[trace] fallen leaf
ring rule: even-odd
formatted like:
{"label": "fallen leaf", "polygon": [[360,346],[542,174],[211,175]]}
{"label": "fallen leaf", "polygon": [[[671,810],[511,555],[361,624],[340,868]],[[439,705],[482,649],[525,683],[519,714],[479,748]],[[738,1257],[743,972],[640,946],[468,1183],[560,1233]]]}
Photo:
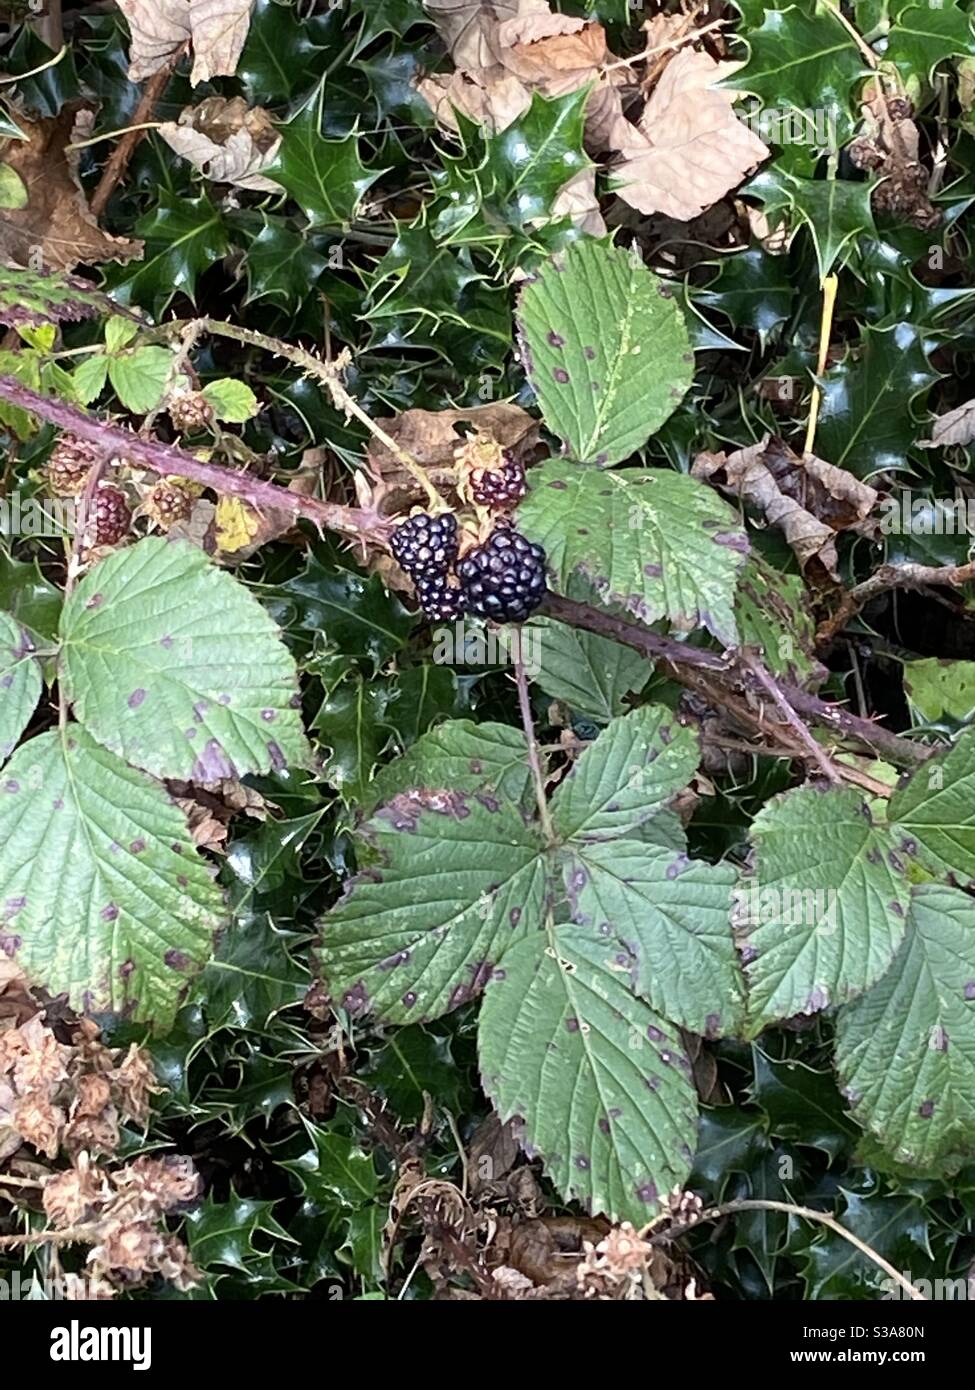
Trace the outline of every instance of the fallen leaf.
{"label": "fallen leaf", "polygon": [[527,110],[531,102],[531,92],[518,78],[500,66],[479,75],[480,81],[459,71],[422,78],[417,84],[417,91],[429,105],[439,125],[444,129],[455,133],[458,128],[455,109],[472,120],[487,127],[490,133],[497,134],[504,130]]}
{"label": "fallen leaf", "polygon": [[[438,469],[452,472],[457,449],[462,445],[465,435],[477,432],[491,437],[504,448],[529,449],[537,437],[538,423],[519,406],[503,402],[496,402],[484,406],[438,411],[411,409],[395,417],[382,419],[377,422],[397,444],[424,468],[434,473]],[[383,444],[375,440],[370,443],[367,453],[374,475],[388,485],[409,481],[395,458]],[[462,430],[456,429],[459,424],[467,427]]]}
{"label": "fallen leaf", "polygon": [[599,206],[595,183],[596,167],[592,165],[579,171],[560,191],[552,205],[551,212],[552,217],[570,216],[574,224],[589,235],[600,237],[607,236],[607,228]]}
{"label": "fallen leaf", "polygon": [[734,93],[711,87],[728,69],[703,52],[683,50],[669,62],[637,125],[621,118],[610,142],[621,153],[624,161],[616,168],[618,196],[642,213],[661,213],[685,222],[701,214],[741,182],[745,175],[769,155],[769,150],[733,112]]}
{"label": "fallen leaf", "polygon": [[19,118],[25,139],[0,141],[0,157],[20,177],[28,194],[25,207],[0,209],[0,259],[9,265],[50,270],[69,270],[81,262],[90,265],[108,261],[126,261],[140,254],[143,243],[112,236],[101,229],[92,214],[77,176],[77,157],[65,149],[75,136],[76,120],[88,113],[76,105],[65,107],[58,116],[31,121]]}
{"label": "fallen leaf", "polygon": [[949,445],[968,445],[975,437],[975,398],[936,418],[932,423],[930,438],[917,441],[920,447],[931,448]]}
{"label": "fallen leaf", "polygon": [[801,458],[780,440],[768,438],[728,455],[702,452],[694,461],[691,475],[707,481],[754,509],[771,525],[780,529],[804,572],[810,572],[813,578],[839,580],[836,541],[837,533],[855,528],[866,519],[879,498],[877,491],[848,472],[808,454]]}
{"label": "fallen leaf", "polygon": [[127,20],[131,35],[129,79],[137,82],[154,74],[167,63],[180,46],[188,40],[192,41],[194,61],[190,79],[193,86],[217,76],[233,76],[248,34],[253,0],[118,0],[118,6]]}
{"label": "fallen leaf", "polygon": [[488,68],[499,62],[497,31],[500,22],[516,17],[525,8],[515,0],[426,0],[425,7],[440,33],[457,68],[471,71]]}
{"label": "fallen leaf", "polygon": [[211,98],[197,106],[184,108],[176,122],[164,122],[158,133],[175,152],[185,158],[208,179],[255,191],[280,192],[280,185],[260,172],[276,157],[281,139],[265,110],[261,107],[249,108],[241,97],[231,99]]}

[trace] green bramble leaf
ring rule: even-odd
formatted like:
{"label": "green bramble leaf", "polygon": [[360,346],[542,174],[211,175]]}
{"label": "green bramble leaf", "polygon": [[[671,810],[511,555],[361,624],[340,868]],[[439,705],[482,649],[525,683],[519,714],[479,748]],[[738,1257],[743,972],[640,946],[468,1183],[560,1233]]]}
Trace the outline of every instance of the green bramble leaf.
{"label": "green bramble leaf", "polygon": [[9,756],[34,713],[42,688],[41,667],[33,656],[34,642],[9,613],[0,611],[0,763]]}
{"label": "green bramble leaf", "polygon": [[197,853],[183,817],[162,786],[97,744],[86,730],[69,724],[65,730],[42,734],[19,748],[6,766],[0,794],[0,899],[5,905],[0,944],[30,978],[65,996],[78,1011],[123,1011],[162,1030],[172,1021],[188,980],[208,958],[222,914],[222,898],[206,865]]}
{"label": "green bramble leaf", "polygon": [[518,325],[527,375],[537,395],[547,425],[564,440],[572,459],[605,467],[618,462],[640,449],[676,408],[691,382],[693,361],[683,317],[671,293],[656,276],[624,250],[587,240],[550,259],[522,292],[518,310]]}
{"label": "green bramble leaf", "polygon": [[63,608],[61,623],[60,679],[76,716],[105,747],[157,776],[205,782],[307,763],[309,753],[296,704],[297,685],[295,665],[259,602],[229,574],[212,566],[201,550],[187,543],[148,537],[107,557],[83,579]]}
{"label": "green bramble leaf", "polygon": [[794,684],[803,684],[816,672],[817,666],[812,654],[815,648],[815,622],[804,583],[798,575],[782,573],[756,553],[747,559],[736,593],[735,613],[742,643],[757,648],[770,671]]}
{"label": "green bramble leaf", "polygon": [[20,176],[13,167],[5,163],[0,163],[0,209],[8,209],[15,210],[24,208],[29,200],[27,190]]}
{"label": "green bramble leaf", "polygon": [[219,422],[243,424],[257,414],[259,408],[257,399],[254,393],[246,383],[232,378],[222,378],[207,384],[202,393],[212,409],[215,417]]}
{"label": "green bramble leaf", "polygon": [[967,885],[975,882],[975,733],[966,732],[951,746],[919,767],[904,786],[895,791],[889,803],[888,815],[899,831],[897,851],[917,859],[922,867],[939,878]]}
{"label": "green bramble leaf", "polygon": [[712,489],[690,477],[661,469],[629,469],[606,471],[553,459],[532,472],[532,489],[518,511],[519,526],[530,539],[544,546],[550,567],[563,593],[575,575],[584,575],[600,601],[621,607],[646,624],[665,619],[684,632],[702,624],[726,645],[734,645],[738,636],[733,608],[736,584],[749,546],[737,515]]}
{"label": "green bramble leaf", "polygon": [[27,324],[41,325],[84,320],[113,310],[112,301],[79,276],[60,274],[48,274],[10,267],[0,267],[0,322],[8,325]]}
{"label": "green bramble leaf", "polygon": [[[115,356],[109,353],[107,361],[108,380],[126,409],[136,414],[145,414],[157,407],[162,400],[168,383],[174,355],[168,348],[147,346],[131,351],[124,351]],[[90,390],[94,380],[85,383]]]}
{"label": "green bramble leaf", "polygon": [[916,890],[904,942],[887,974],[866,994],[840,1011],[837,1038],[837,1068],[855,1117],[873,1133],[898,1163],[955,1171],[975,1150],[975,906],[970,896],[952,888],[929,885]]}
{"label": "green bramble leaf", "polygon": [[938,722],[946,716],[967,722],[975,711],[975,663],[958,660],[949,661],[933,657],[904,662],[904,688],[912,703],[924,720]]}

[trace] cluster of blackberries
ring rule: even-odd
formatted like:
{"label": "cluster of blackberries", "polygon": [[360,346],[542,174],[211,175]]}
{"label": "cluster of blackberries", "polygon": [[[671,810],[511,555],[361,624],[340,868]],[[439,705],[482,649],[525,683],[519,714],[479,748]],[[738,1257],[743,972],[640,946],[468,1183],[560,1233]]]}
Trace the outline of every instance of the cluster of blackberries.
{"label": "cluster of blackberries", "polygon": [[[484,543],[470,549],[458,563],[458,535],[456,518],[451,514],[434,517],[421,512],[400,525],[392,535],[390,545],[396,559],[412,580],[424,614],[435,621],[449,620],[467,612],[499,622],[523,622],[540,604],[545,592],[545,552],[541,546],[531,543],[511,525],[498,525]],[[450,574],[455,565],[459,587],[451,583]]]}

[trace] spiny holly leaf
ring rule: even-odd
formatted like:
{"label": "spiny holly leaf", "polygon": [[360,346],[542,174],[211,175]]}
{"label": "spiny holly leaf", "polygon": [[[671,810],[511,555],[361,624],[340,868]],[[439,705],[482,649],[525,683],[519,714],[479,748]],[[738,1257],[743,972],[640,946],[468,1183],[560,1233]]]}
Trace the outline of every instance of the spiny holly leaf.
{"label": "spiny holly leaf", "polygon": [[381,174],[382,170],[368,170],[360,160],[358,136],[354,133],[340,140],[328,140],[321,134],[325,88],[324,83],[309,101],[280,129],[281,143],[277,156],[262,172],[285,188],[302,209],[312,226],[342,228],[354,218],[362,196]]}
{"label": "spiny holly leaf", "polygon": [[553,459],[532,473],[532,491],[519,509],[519,526],[531,539],[543,545],[563,593],[575,573],[584,574],[602,601],[624,607],[646,624],[665,618],[682,631],[702,624],[727,646],[738,640],[732,602],[739,573],[749,546],[736,514],[711,489],[686,475],[660,469],[599,470]]}
{"label": "spiny holly leaf", "polygon": [[407,747],[414,742],[434,723],[443,718],[455,717],[470,707],[467,692],[461,685],[454,671],[444,666],[429,661],[400,672],[391,683],[387,719],[403,747]]}
{"label": "spiny holly leaf", "polygon": [[95,290],[89,282],[76,276],[48,274],[0,266],[0,323],[11,325],[26,323],[37,325],[81,320],[114,311],[114,306],[109,298]]}
{"label": "spiny holly leaf", "polygon": [[245,45],[237,66],[236,77],[243,85],[250,104],[267,106],[296,99],[319,81],[329,61],[330,53],[340,39],[344,45],[344,20],[332,6],[325,14],[299,14],[293,6],[279,4],[276,0],[256,0]]}
{"label": "spiny holly leaf", "polygon": [[190,198],[159,189],[155,207],[136,223],[136,231],[145,242],[144,258],[139,264],[108,270],[107,285],[116,301],[124,305],[138,304],[146,307],[158,316],[179,290],[195,303],[198,277],[228,251],[227,230],[222,213],[214,207],[206,195]]}
{"label": "spiny holly leaf", "polygon": [[40,666],[32,655],[35,644],[9,613],[0,611],[0,762],[6,759],[13,750],[32,716],[41,693],[42,681]]}
{"label": "spiny holly leaf", "polygon": [[0,947],[52,993],[65,993],[73,1007],[87,1011],[126,1011],[163,1029],[172,1021],[188,978],[207,959],[222,912],[222,898],[194,845],[182,815],[160,785],[97,745],[85,730],[70,724],[66,731],[42,734],[22,745],[7,765],[0,798],[0,899],[4,904]]}
{"label": "spiny holly leaf", "polygon": [[[624,697],[630,692],[639,691],[650,675],[648,663],[641,654],[610,639],[546,619],[534,619],[521,627],[523,649],[527,659],[538,663],[532,680],[548,695],[567,704],[575,712],[603,723],[624,712]],[[510,647],[510,632],[506,630],[501,637]]]}
{"label": "spiny holly leaf", "polygon": [[313,246],[306,236],[290,229],[281,218],[265,218],[262,228],[248,244],[245,262],[248,286],[247,303],[265,298],[289,311],[296,310],[327,268],[327,261]]}
{"label": "spiny holly leaf", "polygon": [[623,977],[595,966],[578,946],[578,932],[563,927],[552,941],[536,929],[505,954],[504,965],[487,987],[479,1028],[479,1057],[482,1082],[503,1121],[516,1120],[531,1153],[538,1153],[563,1197],[581,1202],[587,1210],[641,1225],[655,1215],[667,1193],[687,1179],[696,1137],[697,1100],[677,1033],[630,992]]}
{"label": "spiny holly leaf", "polygon": [[386,319],[404,315],[458,322],[458,307],[465,289],[484,278],[475,268],[467,248],[455,250],[448,245],[438,243],[427,225],[425,212],[416,222],[398,229],[396,239],[370,279],[369,320]]}
{"label": "spiny holly leaf", "polygon": [[481,792],[500,796],[519,806],[530,787],[531,778],[524,735],[509,726],[490,722],[476,723],[465,720],[455,720],[443,724],[423,735],[404,756],[389,764],[378,773],[369,790],[367,809],[414,789],[423,789],[426,793],[456,791],[467,794]]}
{"label": "spiny holly leaf", "polygon": [[915,4],[908,0],[892,4],[892,23],[883,56],[885,61],[893,64],[905,80],[918,79],[923,83],[927,82],[935,65],[942,60],[958,55],[975,56],[975,45],[970,16],[959,9],[953,0],[941,0],[937,3]]}
{"label": "spiny holly leaf", "polygon": [[326,769],[328,780],[348,799],[359,801],[363,795],[379,756],[392,735],[384,720],[390,693],[386,685],[365,680],[359,672],[337,682],[329,688],[312,725],[331,750]]}
{"label": "spiny holly leaf", "polygon": [[717,309],[727,316],[736,329],[750,328],[757,333],[763,350],[774,331],[789,318],[797,288],[786,271],[782,257],[772,255],[757,246],[721,259],[717,278],[705,288],[694,292],[693,303]]}
{"label": "spiny holly leaf", "polygon": [[[331,647],[343,656],[371,659],[377,666],[406,645],[414,620],[397,596],[386,589],[378,575],[364,577],[359,571],[349,570],[310,553],[303,570],[279,588],[278,595],[294,606],[298,627],[315,634],[326,632]],[[291,625],[285,616],[281,626]]]}
{"label": "spiny holly leaf", "polygon": [[435,1017],[480,994],[505,950],[524,932],[526,922],[538,923],[544,904],[544,870],[541,839],[511,804],[485,792],[466,793],[451,788],[432,793],[420,789],[394,797],[365,828],[363,834],[380,855],[380,868],[367,868],[348,885],[346,896],[325,920],[322,947],[322,970],[336,1003],[356,1015],[372,1010],[387,1020],[403,1022]]}
{"label": "spiny holly leaf", "polygon": [[769,1136],[797,1143],[816,1147],[833,1159],[850,1150],[860,1132],[848,1114],[831,1070],[817,1070],[801,1060],[771,1058],[754,1044],[752,1048],[753,1078],[750,1088],[752,1100],[765,1114]]}
{"label": "spiny holly leaf", "polygon": [[525,367],[549,429],[564,439],[574,460],[607,466],[620,461],[641,448],[671,414],[691,384],[694,362],[683,318],[670,290],[640,262],[624,250],[587,240],[550,259],[522,293],[517,317]]}
{"label": "spiny holly leaf", "polygon": [[56,637],[63,595],[40,571],[36,560],[24,561],[13,558],[0,548],[0,609],[5,611],[33,633],[51,641]]}
{"label": "spiny holly leaf", "polygon": [[750,989],[750,1009],[755,1033],[768,1023],[802,1013],[811,1014],[864,992],[885,973],[904,937],[910,883],[903,859],[893,850],[889,831],[875,825],[866,802],[852,789],[799,788],[766,804],[752,826],[753,877],[743,879],[739,891],[738,926],[745,931],[744,954]]}
{"label": "spiny holly leaf", "polygon": [[966,886],[975,881],[975,733],[965,733],[951,748],[922,764],[903,788],[896,791],[890,800],[888,814],[900,831],[898,850],[910,858],[917,857],[924,868]]}
{"label": "spiny holly leaf", "polygon": [[293,660],[280,641],[277,628],[254,597],[226,572],[216,569],[196,546],[150,536],[112,555],[85,576],[64,607],[61,622],[60,676],[76,716],[104,746],[155,775],[204,782],[307,763],[309,755],[297,707],[297,677]]}
{"label": "spiny holly leaf", "polygon": [[918,426],[912,413],[912,402],[938,379],[938,374],[929,364],[919,330],[909,323],[899,323],[883,329],[864,326],[860,344],[823,376],[818,438],[823,455],[838,467],[845,468],[863,479],[879,472],[906,468],[906,454],[917,437]]}
{"label": "spiny holly leaf", "polygon": [[897,1161],[927,1168],[939,1163],[954,1169],[973,1152],[975,1127],[975,904],[968,895],[951,888],[929,885],[915,891],[905,940],[892,966],[878,984],[840,1012],[837,1040],[837,1067],[856,1118],[877,1136]]}
{"label": "spiny holly leaf", "polygon": [[801,577],[780,572],[757,554],[752,554],[746,564],[736,592],[735,613],[742,644],[758,647],[769,670],[793,683],[803,684],[813,673],[817,665],[811,655],[815,645],[815,621]]}
{"label": "spiny holly leaf", "polygon": [[303,1195],[325,1210],[337,1207],[355,1209],[374,1198],[380,1185],[374,1157],[353,1140],[340,1133],[309,1125],[311,1144],[300,1158],[293,1161],[281,1162],[280,1166],[291,1172],[299,1181]]}
{"label": "spiny holly leaf", "polygon": [[194,1264],[207,1274],[222,1269],[250,1275],[256,1265],[263,1263],[266,1257],[256,1241],[259,1234],[288,1243],[295,1240],[271,1214],[277,1201],[258,1201],[238,1196],[231,1185],[229,1200],[223,1202],[215,1201],[212,1191],[186,1215],[185,1222],[188,1243]]}
{"label": "spiny holly leaf", "polygon": [[[830,7],[802,0],[798,3],[765,8],[762,26],[747,28],[748,62],[718,85],[753,94],[765,108],[787,116],[795,112],[799,120],[808,119],[808,112],[826,110],[836,122],[835,147],[840,148],[850,140],[854,128],[850,110],[852,85],[868,71],[851,34]],[[784,151],[791,159],[813,164],[820,151],[811,143],[786,145]]]}
{"label": "spiny holly leaf", "polygon": [[821,281],[828,274],[846,247],[863,231],[877,237],[872,214],[870,184],[833,179],[815,180],[794,175],[775,162],[759,172],[742,191],[758,199],[763,205],[771,227],[775,229],[785,223],[793,228],[801,223],[807,225],[813,240]]}

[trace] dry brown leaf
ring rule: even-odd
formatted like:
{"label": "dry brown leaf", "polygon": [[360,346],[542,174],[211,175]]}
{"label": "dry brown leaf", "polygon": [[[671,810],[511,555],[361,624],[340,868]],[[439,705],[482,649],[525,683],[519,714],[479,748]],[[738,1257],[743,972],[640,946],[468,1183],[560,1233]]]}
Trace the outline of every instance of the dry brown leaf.
{"label": "dry brown leaf", "polygon": [[836,537],[839,532],[856,527],[865,520],[878,500],[878,492],[849,473],[808,454],[801,458],[780,440],[767,438],[730,455],[703,453],[694,460],[692,475],[708,481],[760,513],[768,523],[780,529],[803,569],[820,579],[838,580]]}
{"label": "dry brown leaf", "polygon": [[488,68],[499,62],[497,31],[499,23],[518,16],[526,8],[516,0],[425,0],[425,7],[440,33],[457,68],[470,71]]}
{"label": "dry brown leaf", "polygon": [[952,445],[968,445],[975,437],[975,398],[936,418],[932,423],[930,438],[917,441],[920,447],[931,448]]}
{"label": "dry brown leaf", "polygon": [[920,132],[914,120],[912,106],[906,98],[886,96],[877,82],[868,85],[861,109],[863,124],[859,137],[849,145],[849,157],[858,167],[872,171],[879,180],[871,191],[874,209],[892,213],[921,230],[930,230],[940,224],[941,214],[928,197],[929,174],[920,157]]}
{"label": "dry brown leaf", "polygon": [[229,100],[217,97],[208,99],[196,107],[185,107],[176,122],[164,122],[158,132],[175,152],[185,158],[208,179],[255,191],[279,192],[281,186],[260,172],[275,159],[281,140],[266,111],[262,107],[248,108],[241,96]]}
{"label": "dry brown leaf", "polygon": [[143,243],[112,236],[101,229],[92,215],[76,173],[76,156],[65,150],[73,138],[80,107],[65,107],[57,117],[29,121],[19,116],[19,124],[27,139],[0,141],[0,159],[15,169],[27,188],[28,201],[24,209],[0,211],[0,262],[36,269],[38,256],[45,270],[70,270],[79,263],[94,264],[109,261],[126,261],[140,254]]}
{"label": "dry brown leaf", "polygon": [[594,74],[607,59],[607,47],[604,29],[601,25],[557,14],[535,14],[502,23],[498,29],[502,64],[525,81],[542,86],[561,76],[570,76],[574,79],[580,73]]}
{"label": "dry brown leaf", "polygon": [[552,217],[570,216],[574,224],[587,234],[599,237],[607,235],[607,228],[599,206],[595,181],[596,169],[594,165],[579,171],[560,191],[552,205],[551,212]]}
{"label": "dry brown leaf", "polygon": [[[424,468],[431,471],[435,482],[437,470],[452,473],[457,449],[466,434],[478,432],[491,437],[504,448],[520,448],[526,450],[536,441],[538,429],[537,422],[519,406],[503,402],[476,407],[438,411],[411,409],[398,416],[378,420],[380,425],[402,449]],[[413,486],[411,481],[395,458],[381,442],[374,440],[369,443],[367,453],[373,475],[381,487],[388,490],[401,486]]]}
{"label": "dry brown leaf", "polygon": [[770,153],[767,148],[733,112],[734,94],[710,86],[728,69],[703,52],[683,50],[669,62],[637,125],[621,119],[611,141],[624,157],[616,172],[620,180],[616,190],[623,200],[643,213],[662,213],[681,221],[691,220],[718,201]]}
{"label": "dry brown leaf", "polygon": [[479,81],[459,71],[447,75],[439,74],[421,79],[417,84],[417,91],[427,101],[440,127],[453,132],[458,131],[455,108],[471,119],[486,126],[491,133],[500,133],[527,110],[531,101],[531,91],[516,77],[499,66],[479,74]]}
{"label": "dry brown leaf", "polygon": [[215,76],[233,76],[248,33],[253,0],[118,0],[118,5],[127,20],[131,35],[129,79],[139,81],[159,71],[186,40],[192,40],[194,58],[190,82],[195,86]]}

